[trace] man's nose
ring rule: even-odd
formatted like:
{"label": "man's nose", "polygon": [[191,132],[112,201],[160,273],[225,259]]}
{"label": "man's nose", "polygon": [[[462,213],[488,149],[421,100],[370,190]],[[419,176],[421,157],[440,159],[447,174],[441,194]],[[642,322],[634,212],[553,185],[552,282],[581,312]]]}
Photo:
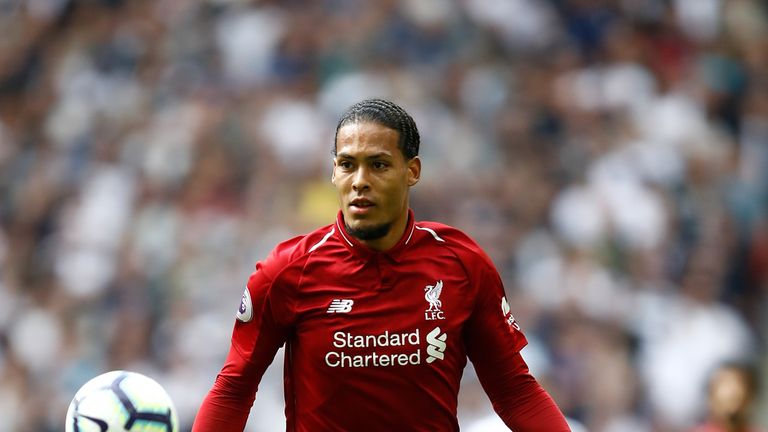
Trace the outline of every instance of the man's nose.
{"label": "man's nose", "polygon": [[368,173],[366,169],[361,167],[355,172],[352,184],[352,189],[355,191],[360,191],[365,190],[370,188],[370,185],[368,177]]}

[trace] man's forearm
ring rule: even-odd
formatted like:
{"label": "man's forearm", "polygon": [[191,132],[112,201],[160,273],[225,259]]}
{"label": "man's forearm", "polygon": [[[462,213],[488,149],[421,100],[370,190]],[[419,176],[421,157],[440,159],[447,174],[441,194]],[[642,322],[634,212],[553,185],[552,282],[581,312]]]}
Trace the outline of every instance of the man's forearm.
{"label": "man's forearm", "polygon": [[513,390],[519,395],[514,404],[504,409],[500,409],[499,414],[505,422],[509,426],[515,431],[524,432],[569,432],[570,429],[562,413],[548,393],[534,380],[517,385]]}
{"label": "man's forearm", "polygon": [[570,428],[565,420],[564,416],[552,398],[541,386],[530,373],[527,365],[518,352],[511,358],[511,364],[507,364],[504,373],[489,373],[490,370],[494,370],[496,365],[491,365],[480,360],[478,365],[482,383],[491,400],[495,410],[505,423],[513,430],[517,432],[570,432]]}
{"label": "man's forearm", "polygon": [[226,385],[220,385],[220,380],[225,379],[220,375],[217,379],[216,383],[207,395],[196,416],[192,431],[197,432],[240,432],[244,429],[252,402],[246,404],[241,397],[228,394],[221,389]]}
{"label": "man's forearm", "polygon": [[214,384],[202,404],[196,416],[192,432],[243,432],[255,395],[259,380],[254,376],[247,376],[243,374],[250,370],[243,367],[243,361],[233,349],[229,354],[226,362],[221,372],[217,377]]}

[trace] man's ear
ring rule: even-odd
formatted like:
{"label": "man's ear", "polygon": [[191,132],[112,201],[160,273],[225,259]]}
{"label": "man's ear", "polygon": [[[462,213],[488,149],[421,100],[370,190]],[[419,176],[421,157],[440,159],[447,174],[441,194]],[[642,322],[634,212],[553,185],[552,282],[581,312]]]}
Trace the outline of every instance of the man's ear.
{"label": "man's ear", "polygon": [[419,182],[421,173],[421,162],[419,157],[415,155],[415,157],[409,160],[407,170],[408,168],[408,185],[413,186]]}
{"label": "man's ear", "polygon": [[336,162],[335,158],[333,158],[332,163],[332,168],[331,183],[335,185],[335,174]]}

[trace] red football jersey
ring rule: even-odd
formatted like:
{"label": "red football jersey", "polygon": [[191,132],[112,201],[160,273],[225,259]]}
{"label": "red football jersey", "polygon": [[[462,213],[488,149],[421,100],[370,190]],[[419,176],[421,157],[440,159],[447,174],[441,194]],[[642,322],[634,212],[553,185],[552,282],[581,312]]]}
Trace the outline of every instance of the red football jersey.
{"label": "red football jersey", "polygon": [[[466,235],[450,226],[429,222],[415,222],[411,211],[408,224],[400,243],[383,253],[368,248],[346,233],[340,212],[336,223],[278,245],[266,260],[257,264],[249,280],[237,316],[229,358],[196,419],[195,430],[209,430],[203,425],[226,424],[239,431],[243,428],[260,378],[281,345],[286,344],[284,371],[287,429],[291,431],[458,431],[457,400],[462,372],[469,357],[495,408],[506,422],[516,414],[507,410],[508,401],[522,398],[505,385],[521,375],[533,393],[540,392],[547,405],[541,412],[556,417],[555,424],[568,430],[558,410],[529,374],[518,353],[527,342],[510,311],[498,273],[487,255]],[[231,430],[219,426],[215,430]]]}

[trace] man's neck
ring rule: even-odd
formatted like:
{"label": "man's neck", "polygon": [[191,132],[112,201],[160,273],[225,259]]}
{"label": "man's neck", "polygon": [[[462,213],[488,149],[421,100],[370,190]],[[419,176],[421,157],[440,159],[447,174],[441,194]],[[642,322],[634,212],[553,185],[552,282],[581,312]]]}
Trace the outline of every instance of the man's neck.
{"label": "man's neck", "polygon": [[409,212],[406,210],[399,218],[392,223],[388,232],[383,237],[369,240],[365,240],[355,237],[357,241],[369,248],[381,252],[389,250],[399,242],[403,235],[408,224]]}

